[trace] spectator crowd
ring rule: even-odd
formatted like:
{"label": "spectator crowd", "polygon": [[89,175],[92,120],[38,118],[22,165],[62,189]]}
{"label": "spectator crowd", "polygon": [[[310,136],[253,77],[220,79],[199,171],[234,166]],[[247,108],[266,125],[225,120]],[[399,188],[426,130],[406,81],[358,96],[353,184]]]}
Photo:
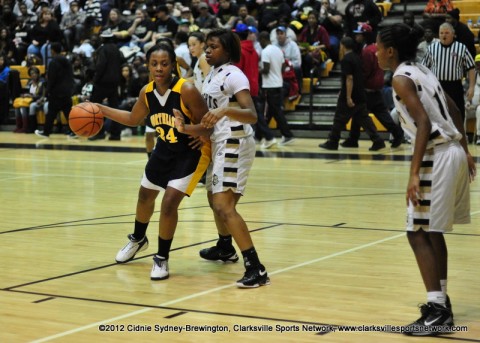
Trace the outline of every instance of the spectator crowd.
{"label": "spectator crowd", "polygon": [[[347,35],[357,41],[355,37],[358,32],[365,33],[365,24],[369,33],[368,41],[373,43],[383,18],[381,10],[373,0],[205,0],[184,0],[177,2],[169,0],[1,0],[0,17],[0,124],[7,122],[9,112],[16,97],[32,97],[33,107],[23,102],[21,107],[16,107],[17,125],[15,132],[33,132],[37,125],[31,120],[37,110],[48,111],[48,99],[55,94],[48,94],[48,71],[41,75],[37,69],[29,70],[30,82],[22,87],[9,78],[10,66],[15,65],[33,66],[44,65],[47,71],[54,54],[50,48],[58,42],[73,71],[73,86],[70,94],[81,101],[89,99],[96,76],[99,72],[98,51],[106,42],[114,42],[122,57],[118,70],[118,79],[115,83],[118,99],[113,99],[113,103],[126,109],[132,104],[141,82],[145,80],[145,53],[160,40],[171,40],[174,44],[176,53],[182,63],[179,76],[194,78],[193,71],[198,59],[189,52],[189,37],[193,34],[205,34],[214,28],[220,27],[235,31],[240,35],[247,33],[243,39],[251,41],[259,59],[259,99],[276,113],[266,110],[267,119],[280,113],[284,98],[296,99],[302,90],[302,78],[307,77],[319,78],[317,86],[321,85],[320,75],[327,61],[338,62],[342,57],[340,46],[341,39]],[[449,5],[435,6],[438,1],[427,1],[423,21],[417,24],[412,13],[405,13],[404,22],[408,25],[422,25],[426,33],[418,60],[421,61],[431,43],[435,43],[438,32],[439,22],[447,21],[454,27],[457,41],[465,45],[473,61],[476,55],[473,35],[459,19],[459,12],[449,0],[442,0]],[[271,44],[279,48],[284,58],[282,95],[272,98],[272,90],[262,85],[262,57],[262,46],[259,37],[262,32],[268,33]],[[291,138],[286,121],[280,119],[284,137]],[[114,130],[114,139],[119,139],[119,127],[114,124],[105,126]],[[387,90],[385,103],[390,111],[393,106]],[[358,54],[362,53],[363,44],[357,43],[355,50]],[[273,143],[273,138],[267,133],[267,142]],[[265,109],[260,100],[259,109]],[[388,89],[388,76],[384,88]]]}

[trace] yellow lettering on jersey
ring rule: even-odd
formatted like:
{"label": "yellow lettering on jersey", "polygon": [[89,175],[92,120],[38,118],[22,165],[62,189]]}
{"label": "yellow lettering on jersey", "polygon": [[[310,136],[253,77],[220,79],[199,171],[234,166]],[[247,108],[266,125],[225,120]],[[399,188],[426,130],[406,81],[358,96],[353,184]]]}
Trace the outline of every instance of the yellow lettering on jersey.
{"label": "yellow lettering on jersey", "polygon": [[[178,139],[176,135],[175,126],[174,121],[175,123],[175,118],[167,113],[157,113],[150,116],[150,120],[151,124],[156,130],[162,140],[169,143],[177,143]],[[159,125],[165,125],[170,127],[167,132]]]}
{"label": "yellow lettering on jersey", "polygon": [[151,124],[153,127],[161,125],[166,125],[172,127],[174,127],[175,118],[172,116],[166,113],[157,113],[150,116],[150,120]]}

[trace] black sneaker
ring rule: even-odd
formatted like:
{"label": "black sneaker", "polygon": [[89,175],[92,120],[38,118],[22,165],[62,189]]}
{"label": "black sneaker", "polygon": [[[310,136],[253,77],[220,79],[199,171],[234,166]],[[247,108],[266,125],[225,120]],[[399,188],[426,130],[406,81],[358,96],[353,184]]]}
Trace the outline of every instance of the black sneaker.
{"label": "black sneaker", "polygon": [[258,266],[250,269],[247,269],[244,275],[241,279],[236,282],[237,287],[242,288],[255,288],[266,285],[270,285],[270,280],[267,272],[263,264]]}
{"label": "black sneaker", "polygon": [[400,146],[403,142],[404,140],[404,136],[402,135],[400,136],[398,136],[393,139],[391,143],[391,148],[396,148]]}
{"label": "black sneaker", "polygon": [[350,138],[347,138],[345,141],[340,144],[342,147],[347,148],[358,148],[359,146],[358,141],[356,141]]}
{"label": "black sneaker", "polygon": [[204,259],[211,261],[217,261],[230,262],[234,263],[238,261],[239,258],[234,247],[227,249],[222,248],[217,245],[212,247],[203,249],[199,252],[200,256]]}
{"label": "black sneaker", "polygon": [[448,295],[446,295],[446,300],[445,304],[447,309],[451,312],[452,316],[452,320],[454,316],[453,315],[452,307],[450,299]]}
{"label": "black sneaker", "polygon": [[436,303],[429,302],[420,306],[420,310],[422,315],[418,320],[406,326],[404,334],[415,336],[433,336],[441,334],[450,333],[453,325],[453,314],[448,308]]}
{"label": "black sneaker", "polygon": [[106,137],[107,136],[103,133],[99,133],[96,135],[88,138],[89,141],[102,140],[104,140]]}
{"label": "black sneaker", "polygon": [[338,143],[335,143],[329,140],[328,139],[325,143],[321,144],[319,144],[319,147],[324,149],[331,150],[338,150]]}
{"label": "black sneaker", "polygon": [[384,142],[381,138],[380,140],[375,141],[369,149],[369,151],[377,151],[382,149],[386,147]]}

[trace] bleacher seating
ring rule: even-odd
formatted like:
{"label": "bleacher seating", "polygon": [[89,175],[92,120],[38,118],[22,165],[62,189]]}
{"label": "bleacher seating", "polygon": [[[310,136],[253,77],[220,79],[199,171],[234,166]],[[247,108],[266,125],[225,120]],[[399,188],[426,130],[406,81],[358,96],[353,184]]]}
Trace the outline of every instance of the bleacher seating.
{"label": "bleacher seating", "polygon": [[377,2],[376,4],[379,8],[382,13],[382,14],[384,17],[387,16],[392,6],[392,3],[390,2]]}
{"label": "bleacher seating", "polygon": [[461,0],[457,1],[453,2],[454,7],[459,9],[461,14],[466,13],[478,12],[480,7],[478,0]]}
{"label": "bleacher seating", "polygon": [[[369,113],[370,118],[371,117],[374,124],[378,132],[386,132],[387,130],[378,120],[373,113]],[[346,125],[346,129],[348,132],[351,128],[351,118]],[[363,128],[360,129],[363,131]]]}

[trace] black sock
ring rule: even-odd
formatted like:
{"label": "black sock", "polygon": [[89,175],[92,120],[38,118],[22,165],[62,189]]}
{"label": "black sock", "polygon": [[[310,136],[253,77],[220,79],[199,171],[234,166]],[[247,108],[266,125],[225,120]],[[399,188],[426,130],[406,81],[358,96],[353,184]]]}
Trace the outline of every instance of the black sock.
{"label": "black sock", "polygon": [[257,268],[260,264],[260,262],[256,251],[254,247],[251,248],[241,252],[243,253],[242,254],[244,259],[244,265],[246,269]]}
{"label": "black sock", "polygon": [[223,236],[219,234],[219,238],[217,242],[217,246],[220,248],[228,250],[232,250],[230,249],[233,248],[232,241],[232,237],[231,235]]}
{"label": "black sock", "polygon": [[150,159],[150,158],[152,154],[152,152],[147,152],[148,159]]}
{"label": "black sock", "polygon": [[142,223],[136,220],[135,221],[134,231],[133,235],[136,240],[140,240],[144,238],[145,237],[147,228],[149,224],[148,222],[146,223]]}
{"label": "black sock", "polygon": [[161,239],[163,238],[158,237],[158,251],[157,255],[163,258],[163,259],[168,260],[169,258],[169,253],[173,239],[167,240]]}

